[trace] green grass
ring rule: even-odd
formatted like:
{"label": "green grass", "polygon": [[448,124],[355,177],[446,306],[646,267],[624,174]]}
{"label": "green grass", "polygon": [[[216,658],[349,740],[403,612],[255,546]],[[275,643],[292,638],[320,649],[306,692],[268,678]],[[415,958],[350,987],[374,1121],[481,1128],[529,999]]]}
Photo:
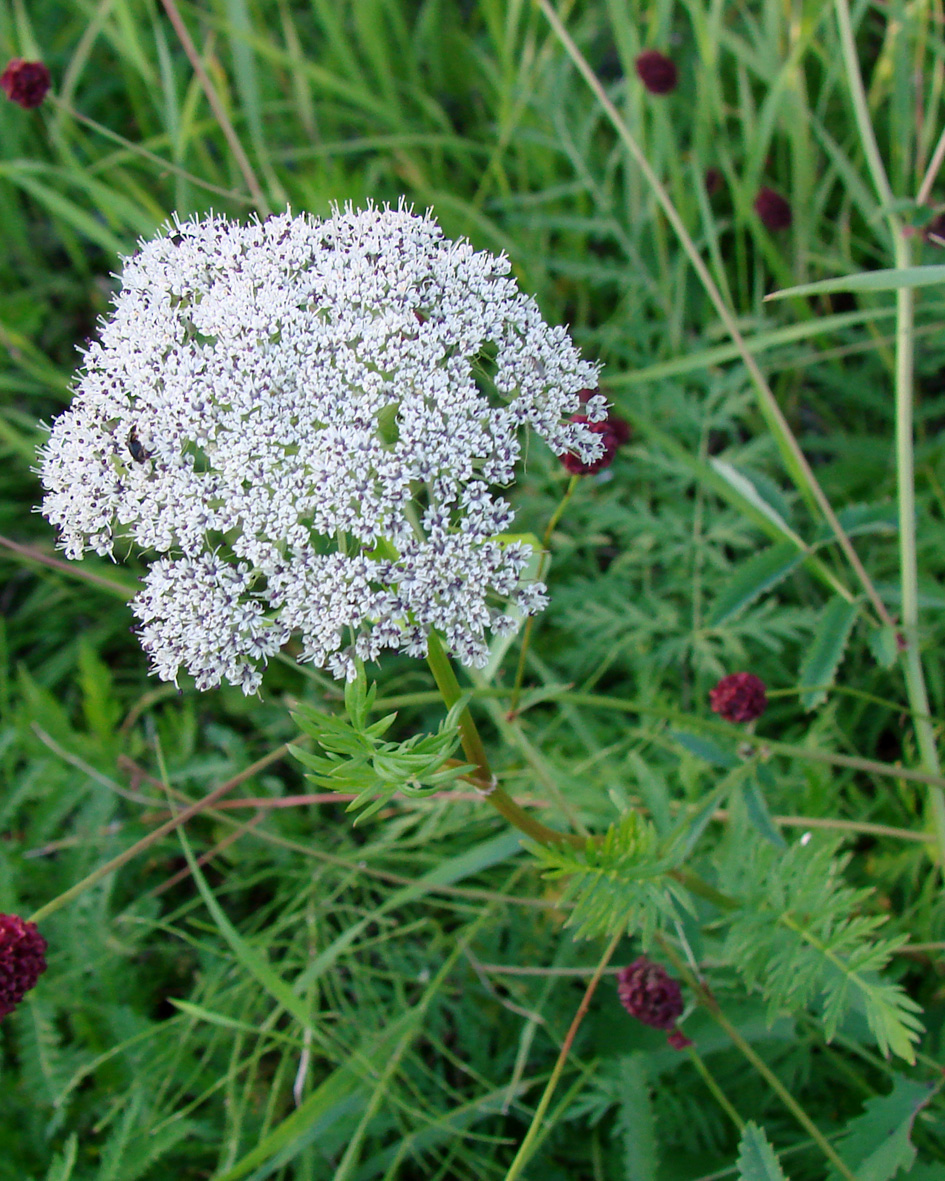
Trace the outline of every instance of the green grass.
{"label": "green grass", "polygon": [[[901,264],[904,241],[918,264],[943,261],[941,246],[902,231],[928,215],[916,207],[945,117],[945,30],[937,7],[854,4],[851,25],[866,89],[860,103],[839,30],[845,3],[564,3],[559,10],[571,47],[537,4],[504,0],[207,0],[178,6],[215,96],[209,99],[160,0],[0,0],[0,53],[46,61],[55,89],[38,111],[0,104],[0,535],[15,544],[0,546],[0,912],[29,915],[117,857],[179,809],[237,778],[227,796],[45,917],[50,971],[0,1031],[0,1179],[64,1181],[471,1179],[516,1177],[521,1145],[532,1155],[521,1176],[671,1181],[738,1175],[740,1121],[760,1124],[794,1181],[826,1176],[825,1143],[855,1177],[892,1178],[915,1144],[919,1181],[945,1168],[942,1096],[908,1089],[941,1081],[945,916],[935,840],[936,743],[945,717],[945,504],[943,295],[935,285],[915,290],[915,335],[897,342],[909,299],[887,291],[763,300],[774,289]],[[837,838],[854,921],[889,918],[877,937],[901,940],[883,974],[924,1008],[915,1064],[881,1054],[861,1012],[846,1014],[831,1041],[820,1005],[795,1003],[736,969],[749,952],[703,899],[650,951],[685,979],[693,1052],[677,1052],[619,1008],[611,973],[641,953],[638,931],[623,929],[572,1044],[565,1041],[607,940],[573,941],[561,881],[542,877],[503,819],[477,799],[397,800],[356,828],[340,802],[277,803],[315,790],[281,746],[300,737],[288,711],[294,700],[340,711],[339,687],[289,660],[271,664],[259,700],[226,688],[202,695],[149,680],[126,601],[141,563],[59,562],[34,469],[45,423],[67,405],[77,349],[107,311],[120,259],[173,214],[328,211],[331,204],[405,198],[481,248],[507,252],[520,285],[603,366],[603,385],[635,433],[606,473],[582,479],[550,536],[550,603],[531,633],[518,714],[508,719],[521,643],[516,639],[489,684],[476,684],[471,708],[503,788],[552,827],[600,833],[634,807],[664,836],[688,819],[688,870],[726,890],[774,882],[784,852],[763,853],[770,813],[789,846]],[[397,656],[369,672],[398,718],[393,738],[434,731],[445,713],[426,666]],[[742,731],[709,713],[707,692],[721,675],[747,667],[765,679],[772,703],[755,732],[771,746],[740,759]],[[536,442],[515,487],[516,529],[543,535],[568,486],[567,472]],[[632,63],[646,46],[672,52],[681,85],[663,99],[643,90]],[[914,426],[915,578],[899,546],[913,528],[898,499],[907,469],[896,413]],[[752,210],[762,184],[791,200],[793,226],[772,234]],[[878,1126],[900,1128],[902,1157],[867,1172],[863,1157]],[[813,482],[850,536],[864,574],[842,554]],[[882,612],[907,629],[922,665],[905,666]],[[753,1053],[816,1127],[813,1135],[749,1060]],[[895,203],[891,210],[864,143],[868,118]],[[706,169],[721,171],[723,188],[706,193]],[[704,259],[709,286],[694,271],[687,248]]]}

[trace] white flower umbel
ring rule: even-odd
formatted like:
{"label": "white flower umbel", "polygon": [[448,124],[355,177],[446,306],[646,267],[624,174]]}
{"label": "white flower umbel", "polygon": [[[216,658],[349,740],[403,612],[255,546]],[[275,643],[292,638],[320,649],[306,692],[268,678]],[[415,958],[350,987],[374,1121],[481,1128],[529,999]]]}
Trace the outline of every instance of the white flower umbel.
{"label": "white flower umbel", "polygon": [[[113,312],[87,351],[71,407],[56,420],[42,454],[43,508],[70,559],[136,545],[154,560],[134,605],[142,643],[161,679],[175,680],[182,665],[204,689],[225,680],[253,693],[267,659],[295,633],[302,656],[341,678],[353,676],[354,658],[373,659],[386,648],[424,656],[431,628],[467,666],[486,663],[486,632],[501,633],[512,625],[503,609],[511,600],[528,614],[544,606],[543,586],[522,583],[530,547],[502,539],[514,517],[506,501],[489,489],[512,482],[521,426],[533,429],[555,452],[574,451],[590,463],[600,454],[601,437],[566,418],[580,408],[578,393],[597,384],[597,368],[581,359],[564,329],[548,326],[509,276],[509,261],[445,239],[435,220],[401,209],[338,210],[326,221],[283,215],[242,226],[217,217],[175,224],[125,262]],[[607,416],[603,398],[582,407],[589,420]]]}

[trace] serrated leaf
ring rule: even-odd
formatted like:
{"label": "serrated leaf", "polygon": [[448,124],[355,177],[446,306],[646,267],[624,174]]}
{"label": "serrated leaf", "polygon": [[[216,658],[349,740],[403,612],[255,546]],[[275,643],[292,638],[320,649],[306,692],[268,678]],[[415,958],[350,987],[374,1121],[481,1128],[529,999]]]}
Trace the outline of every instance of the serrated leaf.
{"label": "serrated leaf", "polygon": [[744,499],[776,526],[784,538],[789,539],[802,548],[806,548],[799,536],[787,523],[780,511],[762,495],[757,486],[748,477],[726,461],[713,457],[709,461],[713,470],[720,476]]}
{"label": "serrated leaf", "polygon": [[781,1169],[778,1159],[767,1139],[762,1128],[753,1122],[749,1122],[745,1126],[739,1145],[738,1167],[739,1171],[739,1181],[786,1181],[785,1175]]}
{"label": "serrated leaf", "polygon": [[759,785],[754,778],[749,778],[742,784],[742,792],[748,820],[763,839],[780,849],[787,849],[787,843],[773,820],[764,795]]}
{"label": "serrated leaf", "polygon": [[898,659],[900,652],[894,627],[882,626],[871,629],[867,637],[867,644],[873,657],[882,668],[888,670],[894,667]]}
{"label": "serrated leaf", "polygon": [[[850,537],[860,535],[878,533],[888,534],[896,532],[898,528],[898,518],[896,506],[892,504],[859,503],[845,506],[837,512],[837,518],[844,532]],[[837,536],[830,527],[823,526],[818,531],[815,541],[819,544],[834,541]]]}
{"label": "serrated leaf", "polygon": [[813,710],[827,698],[827,689],[833,685],[851,631],[859,610],[859,605],[835,597],[824,609],[799,674],[801,689],[800,701],[806,710]]}
{"label": "serrated leaf", "polygon": [[618,1121],[624,1147],[624,1181],[656,1181],[659,1161],[654,1115],[647,1074],[648,1054],[638,1051],[620,1059],[618,1066],[619,1108]]}
{"label": "serrated leaf", "polygon": [[737,762],[735,756],[718,745],[710,739],[687,731],[673,730],[670,736],[688,751],[711,765],[727,769],[732,768]]}
{"label": "serrated leaf", "polygon": [[716,601],[714,609],[708,621],[709,627],[717,627],[737,615],[754,600],[780,583],[792,573],[803,563],[804,557],[794,543],[785,541],[774,545],[758,553],[740,565],[728,580],[722,593]]}
{"label": "serrated leaf", "polygon": [[909,1169],[916,1157],[916,1150],[910,1139],[913,1122],[919,1110],[930,1101],[936,1086],[895,1075],[891,1094],[867,1100],[863,1113],[852,1121],[836,1146],[839,1155],[855,1174],[857,1181],[891,1181],[901,1169]]}

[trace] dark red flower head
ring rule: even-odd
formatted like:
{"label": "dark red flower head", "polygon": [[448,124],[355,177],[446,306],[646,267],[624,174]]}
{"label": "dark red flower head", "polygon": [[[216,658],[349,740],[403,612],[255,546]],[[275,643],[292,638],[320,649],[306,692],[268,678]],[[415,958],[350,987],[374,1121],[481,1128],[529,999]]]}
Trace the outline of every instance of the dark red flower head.
{"label": "dark red flower head", "polygon": [[27,109],[34,108],[40,105],[50,88],[51,81],[49,70],[43,62],[28,62],[22,59],[12,59],[0,76],[0,86],[10,100]]}
{"label": "dark red flower head", "polygon": [[647,90],[655,94],[662,95],[673,91],[677,85],[677,70],[673,61],[658,50],[647,50],[638,55],[635,61],[636,72]]}
{"label": "dark red flower head", "polygon": [[792,223],[792,212],[790,204],[782,195],[767,187],[763,187],[759,192],[754,202],[754,208],[765,227],[770,231],[776,231],[788,228]]}
{"label": "dark red flower head", "polygon": [[[603,421],[590,423],[586,415],[576,414],[571,417],[571,422],[588,424],[590,432],[603,436],[604,450],[600,458],[593,462],[587,464],[576,454],[569,452],[561,453],[560,458],[566,469],[572,474],[593,474],[610,465],[614,458],[618,448],[629,440],[631,432],[629,424],[623,419],[611,414]],[[596,395],[598,390],[581,390],[579,396],[581,401],[585,402],[591,397]]]}
{"label": "dark red flower head", "polygon": [[677,981],[669,976],[664,968],[644,957],[640,957],[630,965],[620,970],[617,975],[618,997],[629,1014],[648,1026],[668,1031],[670,1044],[679,1049],[691,1043],[676,1027],[676,1023],[684,1008],[680,987]]}
{"label": "dark red flower head", "polygon": [[738,723],[746,723],[760,717],[767,707],[766,691],[764,683],[756,675],[746,672],[740,672],[724,676],[710,692],[710,708],[726,720]]}
{"label": "dark red flower head", "polygon": [[722,174],[718,168],[710,167],[705,171],[704,178],[705,187],[707,194],[711,197],[722,188],[723,180]]}
{"label": "dark red flower head", "polygon": [[0,914],[0,1019],[11,1013],[29,990],[35,987],[39,977],[46,969],[45,953],[47,945],[34,923],[26,921],[15,915]]}

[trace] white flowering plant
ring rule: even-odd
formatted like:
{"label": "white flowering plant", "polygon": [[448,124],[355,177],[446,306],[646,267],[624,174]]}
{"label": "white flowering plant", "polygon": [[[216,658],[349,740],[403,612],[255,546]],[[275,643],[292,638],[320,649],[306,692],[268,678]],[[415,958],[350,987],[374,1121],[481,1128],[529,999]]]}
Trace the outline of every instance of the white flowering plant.
{"label": "white flowering plant", "polygon": [[[608,462],[627,435],[598,390],[598,367],[582,358],[564,329],[549,326],[509,275],[509,261],[446,239],[433,218],[401,208],[337,209],[324,221],[288,213],[243,225],[217,217],[174,223],[125,263],[111,315],[87,350],[72,405],[53,423],[41,456],[44,508],[69,558],[141,551],[149,568],[133,603],[141,641],[159,678],[176,683],[183,669],[203,691],[227,681],[249,695],[259,690],[268,659],[292,641],[296,655],[345,683],[346,717],[335,717],[301,704],[293,716],[316,750],[293,748],[317,785],[354,794],[351,807],[371,816],[397,793],[420,797],[465,779],[526,836],[547,877],[565,877],[573,921],[587,938],[638,930],[648,942],[662,925],[681,923],[699,895],[723,913],[735,959],[752,980],[764,899],[752,909],[693,874],[683,865],[716,806],[746,790],[752,760],[729,773],[695,818],[684,813],[664,835],[633,811],[598,836],[558,831],[536,819],[499,786],[449,657],[474,670],[490,663],[490,648],[546,604],[545,587],[533,576],[534,546],[510,532],[514,512],[500,491],[513,482],[527,428],[563,458],[574,482]],[[870,924],[842,924],[851,901],[818,871],[809,876],[815,931],[768,925],[770,950],[783,967],[764,983],[774,1007],[788,1002],[803,979],[805,1000],[834,986],[836,962],[845,962],[846,981],[833,995],[828,1036],[852,1002],[864,1011],[879,1046],[911,1060],[920,1028],[913,1004],[897,985],[876,986],[858,969],[880,970],[890,947],[869,942]],[[364,668],[387,650],[427,659],[448,712],[436,733],[398,742],[387,738],[393,717],[370,719],[375,699]],[[778,861],[757,870],[772,897],[786,888]]]}
{"label": "white flowering plant", "polygon": [[70,559],[139,547],[150,561],[144,587],[133,601],[141,641],[159,678],[176,682],[182,668],[205,690],[225,681],[256,692],[266,661],[294,636],[301,644],[299,657],[348,680],[388,648],[425,658],[432,633],[466,666],[482,666],[488,660],[488,639],[517,627],[509,603],[527,615],[545,605],[544,586],[523,578],[531,547],[509,535],[513,512],[495,488],[511,484],[521,448],[521,428],[528,427],[553,449],[593,461],[602,453],[601,438],[588,426],[606,418],[606,399],[596,394],[582,405],[579,394],[597,385],[597,367],[581,358],[564,329],[550,327],[509,276],[509,261],[446,239],[434,219],[399,208],[338,209],[325,221],[288,213],[243,225],[217,217],[176,223],[125,262],[112,314],[87,350],[71,407],[54,422],[42,456],[43,508]]}

